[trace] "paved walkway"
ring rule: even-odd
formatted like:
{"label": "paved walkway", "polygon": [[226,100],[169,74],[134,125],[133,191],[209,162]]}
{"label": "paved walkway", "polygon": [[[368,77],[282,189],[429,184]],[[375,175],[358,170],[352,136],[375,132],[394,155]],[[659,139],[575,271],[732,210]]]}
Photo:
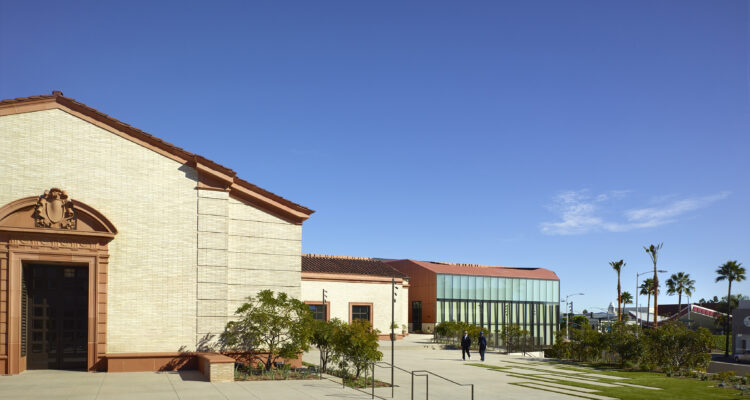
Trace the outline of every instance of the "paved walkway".
{"label": "paved walkway", "polygon": [[204,400],[218,399],[222,400],[247,399],[301,400],[306,399],[367,399],[371,397],[351,389],[343,389],[341,385],[329,380],[312,380],[248,382],[212,383],[206,381],[198,371],[169,372],[159,373],[146,372],[124,373],[93,373],[69,371],[40,370],[25,372],[16,376],[0,376],[0,399],[27,400],[46,399],[149,400],[174,399],[178,400],[199,399]]}
{"label": "paved walkway", "polygon": [[[283,381],[209,383],[196,371],[151,373],[95,373],[41,370],[27,372],[14,376],[0,376],[0,399],[86,399],[107,400],[130,399],[146,400],[155,399],[218,399],[223,400],[246,399],[302,400],[369,399],[371,395],[348,388],[343,388],[336,377],[329,380]],[[486,363],[506,368],[500,372],[468,365],[472,362],[480,362],[477,354],[465,362],[461,360],[460,350],[443,350],[431,343],[429,335],[411,335],[404,340],[396,342],[396,365],[406,370],[427,370],[460,383],[473,383],[475,387],[474,400],[503,399],[578,399],[583,398],[606,400],[595,391],[566,386],[549,380],[546,376],[557,375],[571,378],[596,380],[592,370],[560,370],[551,365],[520,357],[488,353]],[[471,392],[470,388],[455,385],[432,374],[429,378],[415,376],[414,399],[426,399],[426,384],[429,379],[429,400],[469,400]],[[394,393],[396,399],[411,399],[411,374],[398,370],[394,373],[396,386]],[[376,379],[390,382],[390,367],[381,366],[376,369]],[[378,398],[391,399],[391,387],[375,389]],[[314,350],[303,356],[305,361],[317,364],[320,355]],[[381,350],[384,354],[384,361],[390,362],[390,342],[381,342]],[[609,385],[616,381],[607,379]]]}

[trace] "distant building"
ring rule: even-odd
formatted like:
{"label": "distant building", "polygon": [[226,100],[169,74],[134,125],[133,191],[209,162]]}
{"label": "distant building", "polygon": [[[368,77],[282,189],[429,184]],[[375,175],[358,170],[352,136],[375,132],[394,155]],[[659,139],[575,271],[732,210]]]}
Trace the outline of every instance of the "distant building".
{"label": "distant building", "polygon": [[[715,324],[717,319],[725,314],[709,308],[695,304],[682,304],[679,308],[677,304],[665,304],[659,306],[659,313],[658,320],[660,324],[671,321],[678,320],[692,328],[703,327],[715,333],[723,329]],[[653,325],[654,308],[639,307],[637,310],[633,307],[624,309],[629,321],[649,327]]]}
{"label": "distant building", "polygon": [[[407,318],[409,293],[409,282],[408,277],[388,264],[376,259],[357,257],[305,254],[302,258],[302,298],[312,309],[316,319],[327,320],[334,318],[350,323],[356,319],[364,319],[370,321],[374,328],[380,331],[380,339],[389,338],[391,328],[392,309],[391,305],[393,281],[396,286],[396,301],[394,310],[395,332],[398,338],[402,337],[404,329],[408,322]],[[323,304],[323,290],[326,290],[326,302]]]}
{"label": "distant building", "polygon": [[505,325],[516,324],[529,331],[536,345],[552,345],[558,328],[559,314],[559,279],[554,272],[543,268],[520,268],[405,260],[391,260],[389,264],[410,277],[409,303],[409,318],[411,330],[432,332],[436,324],[445,321],[462,321],[481,326],[490,332],[499,332]]}
{"label": "distant building", "polygon": [[733,310],[732,317],[732,350],[733,356],[744,353],[750,349],[750,300],[740,300],[738,307]]}

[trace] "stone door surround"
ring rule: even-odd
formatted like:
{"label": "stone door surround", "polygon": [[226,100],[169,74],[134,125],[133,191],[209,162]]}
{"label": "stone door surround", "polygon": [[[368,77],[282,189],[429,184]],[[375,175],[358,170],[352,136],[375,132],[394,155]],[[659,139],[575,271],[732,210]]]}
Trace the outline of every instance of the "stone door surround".
{"label": "stone door surround", "polygon": [[26,369],[26,357],[21,355],[21,282],[23,265],[34,263],[87,266],[88,278],[87,370],[92,371],[106,370],[107,286],[108,244],[118,232],[109,220],[93,208],[81,202],[69,199],[64,191],[53,188],[40,195],[22,198],[0,207],[0,374],[18,374]]}

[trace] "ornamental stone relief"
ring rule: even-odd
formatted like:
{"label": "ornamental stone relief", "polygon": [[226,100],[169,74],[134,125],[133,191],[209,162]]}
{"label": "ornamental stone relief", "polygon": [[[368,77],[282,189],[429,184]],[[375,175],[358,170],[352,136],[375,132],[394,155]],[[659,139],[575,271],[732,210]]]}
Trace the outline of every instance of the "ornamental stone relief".
{"label": "ornamental stone relief", "polygon": [[96,239],[89,239],[77,238],[76,241],[57,239],[10,239],[8,243],[12,246],[48,247],[57,248],[68,248],[93,249],[97,248],[98,243]]}
{"label": "ornamental stone relief", "polygon": [[35,227],[65,229],[75,230],[77,225],[77,216],[72,202],[66,192],[57,188],[53,188],[45,191],[43,195],[39,196],[33,216],[35,220]]}

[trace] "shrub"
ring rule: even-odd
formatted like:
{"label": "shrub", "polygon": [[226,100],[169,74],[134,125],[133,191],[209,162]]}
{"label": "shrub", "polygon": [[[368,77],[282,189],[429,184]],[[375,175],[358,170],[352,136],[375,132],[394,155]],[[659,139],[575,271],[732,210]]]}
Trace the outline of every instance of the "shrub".
{"label": "shrub", "polygon": [[646,350],[644,355],[645,361],[652,364],[663,371],[671,373],[675,372],[695,369],[705,371],[710,361],[710,353],[712,341],[710,332],[703,328],[693,331],[678,323],[672,322],[661,325],[658,329],[645,332],[644,341]]}
{"label": "shrub", "polygon": [[349,324],[343,323],[334,328],[333,357],[337,361],[345,377],[350,366],[354,368],[355,372],[354,379],[358,379],[362,371],[368,368],[371,363],[382,359],[382,354],[378,349],[378,331],[372,328],[369,321],[358,319]]}
{"label": "shrub", "polygon": [[240,306],[235,313],[240,319],[228,322],[220,338],[220,342],[224,350],[235,350],[251,352],[267,352],[268,355],[263,363],[266,370],[271,370],[273,363],[280,358],[296,358],[300,352],[308,349],[309,345],[312,317],[309,307],[300,300],[289,297],[286,293],[282,292],[276,295],[270,290],[263,290],[254,298],[248,296],[248,302]]}
{"label": "shrub", "polygon": [[627,325],[619,322],[614,324],[609,332],[604,334],[603,340],[607,350],[617,358],[621,366],[636,364],[640,359],[643,353],[643,345],[637,336],[639,327],[635,325]]}
{"label": "shrub", "polygon": [[334,352],[334,348],[336,340],[336,335],[340,330],[343,323],[341,320],[335,318],[329,321],[314,320],[312,324],[312,328],[311,343],[319,349],[321,356],[321,368],[325,373],[329,362],[332,358]]}
{"label": "shrub", "polygon": [[524,341],[525,337],[529,334],[529,330],[523,330],[519,325],[515,324],[511,324],[503,327],[500,333],[500,337],[504,344],[507,352],[511,352],[518,349]]}

